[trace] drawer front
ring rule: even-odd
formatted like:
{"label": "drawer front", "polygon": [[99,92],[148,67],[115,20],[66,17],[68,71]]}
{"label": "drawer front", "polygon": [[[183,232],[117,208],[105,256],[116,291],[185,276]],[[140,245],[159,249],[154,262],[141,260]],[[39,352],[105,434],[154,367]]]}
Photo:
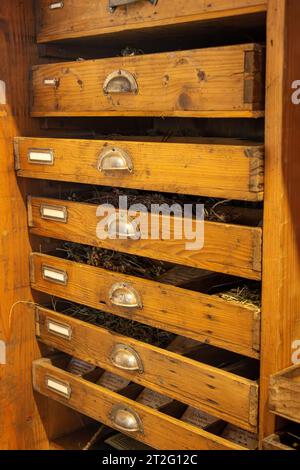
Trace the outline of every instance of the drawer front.
{"label": "drawer front", "polygon": [[257,109],[260,115],[263,108],[263,86],[262,81],[263,51],[260,46],[253,44],[135,56],[42,65],[33,68],[33,95],[32,116],[99,116],[103,115],[170,116],[191,116],[198,117],[205,116],[252,117]]}
{"label": "drawer front", "polygon": [[[192,242],[186,238],[178,239],[174,235],[178,234],[174,220],[171,216],[170,240],[163,239],[161,228],[167,223],[166,216],[153,215],[153,223],[149,219],[148,227],[142,224],[137,238],[111,238],[101,239],[96,235],[99,230],[99,222],[105,219],[96,215],[97,205],[44,198],[31,197],[28,206],[29,224],[32,234],[65,240],[109,249],[127,253],[208,270],[230,274],[257,280],[261,279],[261,259],[262,229],[212,222],[204,222],[204,245],[202,249],[194,249],[196,245],[186,247]],[[193,220],[193,233],[201,234],[201,222]],[[151,239],[151,228],[160,227],[159,239]],[[108,234],[115,230],[116,226],[108,220],[107,226]],[[130,229],[134,227],[133,221],[126,225],[126,230],[130,234]],[[182,226],[183,219],[176,217],[176,224]],[[118,220],[121,226],[122,222],[118,215]]]}
{"label": "drawer front", "polygon": [[[33,362],[33,384],[36,391],[107,425],[123,432],[157,449],[176,450],[197,450],[201,449],[212,450],[223,450],[230,449],[235,450],[244,449],[239,446],[188,424],[142,405],[99,386],[82,379],[51,365],[50,361],[44,359]],[[128,421],[131,425],[131,430],[128,430]]]}
{"label": "drawer front", "polygon": [[[66,353],[110,371],[192,406],[203,410],[240,427],[250,431],[256,431],[258,406],[258,386],[255,382],[163,349],[120,335],[76,319],[48,310],[37,307],[37,334],[41,341]],[[188,386],[186,380],[189,376]]]}
{"label": "drawer front", "polygon": [[122,141],[102,141],[30,138],[15,138],[16,166],[19,176],[52,180],[56,180],[148,190],[152,190],[231,199],[238,199],[254,201],[262,200],[263,194],[264,152],[263,146],[251,144],[232,143],[224,141],[220,144],[213,141],[189,143],[168,142]]}
{"label": "drawer front", "polygon": [[[31,255],[31,286],[36,290],[111,313],[181,335],[233,351],[254,358],[259,358],[259,344],[260,324],[259,313],[215,297],[184,289],[114,272],[99,268],[36,253]],[[115,286],[126,286],[139,297],[138,306],[121,306],[110,296]]]}
{"label": "drawer front", "polygon": [[300,364],[297,364],[281,371],[271,376],[269,384],[269,408],[271,412],[295,422],[300,423]]}
{"label": "drawer front", "polygon": [[208,19],[223,16],[257,12],[266,10],[266,0],[219,0],[215,2],[208,0],[127,0],[123,0],[122,5],[110,11],[109,6],[117,3],[116,1],[104,0],[76,0],[76,2],[69,0],[60,1],[50,0],[39,0],[39,23],[38,42],[43,42],[61,39],[93,36],[133,29],[143,29],[155,26],[169,25],[177,23]]}

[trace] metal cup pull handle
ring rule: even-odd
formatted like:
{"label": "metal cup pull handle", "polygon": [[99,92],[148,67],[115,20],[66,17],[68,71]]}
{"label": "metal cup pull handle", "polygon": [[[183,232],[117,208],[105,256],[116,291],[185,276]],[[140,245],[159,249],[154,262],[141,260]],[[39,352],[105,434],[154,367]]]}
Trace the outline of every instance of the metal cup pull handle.
{"label": "metal cup pull handle", "polygon": [[109,74],[105,80],[103,86],[103,90],[105,94],[119,93],[126,94],[126,93],[137,94],[138,90],[138,85],[136,80],[134,76],[129,72],[122,70],[118,70]]}
{"label": "metal cup pull handle", "polygon": [[141,373],[143,372],[143,365],[140,357],[138,353],[131,347],[127,345],[122,344],[118,344],[114,346],[111,354],[110,359],[114,366],[121,370],[132,371],[137,371]]}
{"label": "metal cup pull handle", "polygon": [[112,409],[110,414],[110,418],[113,424],[118,430],[131,433],[143,432],[143,428],[141,419],[137,413],[132,409],[121,404],[119,405],[115,405]]}
{"label": "metal cup pull handle", "polygon": [[108,218],[107,225],[107,229],[109,238],[114,239],[120,238],[122,239],[126,239],[139,240],[141,237],[141,233],[139,227],[135,224],[133,220],[130,219],[127,213],[124,214],[120,213],[113,214]]}
{"label": "metal cup pull handle", "polygon": [[98,167],[99,171],[104,172],[119,172],[119,171],[131,173],[133,170],[133,164],[131,158],[128,153],[121,149],[117,147],[109,147],[104,149],[101,153],[99,157],[99,162]]}
{"label": "metal cup pull handle", "polygon": [[[113,13],[117,7],[127,5],[137,2],[141,0],[109,0],[109,11]],[[158,0],[148,0],[152,5],[156,5]]]}
{"label": "metal cup pull handle", "polygon": [[142,308],[142,302],[140,297],[137,291],[130,284],[126,283],[115,283],[111,288],[109,292],[109,298],[112,304],[118,307],[131,308]]}

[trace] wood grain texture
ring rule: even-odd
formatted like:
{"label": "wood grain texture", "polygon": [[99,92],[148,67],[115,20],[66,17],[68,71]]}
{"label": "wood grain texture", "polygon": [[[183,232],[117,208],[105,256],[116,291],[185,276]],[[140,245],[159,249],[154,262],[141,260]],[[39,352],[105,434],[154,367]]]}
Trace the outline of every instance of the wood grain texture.
{"label": "wood grain texture", "polygon": [[[148,223],[148,232],[146,228],[141,226],[141,239],[99,239],[96,233],[97,225],[102,218],[96,216],[97,205],[53,199],[33,197],[29,199],[28,207],[30,232],[33,234],[91,245],[175,263],[244,277],[259,280],[261,276],[261,229],[243,226],[211,222],[205,222],[204,227],[205,235],[204,248],[195,250],[186,250],[187,239],[175,239],[174,218],[171,217],[171,240],[163,240],[161,233],[158,240],[150,239],[151,233],[151,223]],[[43,204],[54,206],[64,210],[67,215],[67,222],[63,223],[59,221],[42,219],[41,214],[41,208]],[[162,218],[167,216],[156,215],[158,219],[154,224],[162,226]],[[193,224],[196,230],[196,223],[194,219]]]}
{"label": "wood grain texture", "polygon": [[283,444],[281,444],[279,436],[275,434],[272,435],[267,437],[263,440],[263,450],[276,451],[293,451],[296,450],[292,448]]}
{"label": "wood grain texture", "polygon": [[[253,111],[263,111],[264,107],[263,103],[262,86],[263,49],[259,45],[250,44],[220,47],[125,57],[42,65],[33,68],[32,89],[33,87],[32,116],[70,116],[131,115],[200,117],[205,116],[227,116],[246,113],[249,117]],[[125,71],[133,76],[137,83],[137,93],[104,93],[103,86],[109,74],[120,70]],[[250,70],[246,69],[246,54],[252,54],[257,58],[252,62],[256,65]],[[44,80],[55,79],[57,86],[45,85]],[[245,92],[245,83],[247,83],[247,98]],[[253,99],[247,99],[251,95]]]}
{"label": "wood grain texture", "polygon": [[266,10],[267,0],[184,0],[167,0],[159,1],[155,7],[144,0],[128,6],[119,7],[113,14],[108,11],[108,0],[91,0],[87,3],[83,0],[77,0],[75,4],[69,0],[64,0],[64,9],[49,10],[49,0],[39,0],[38,5],[39,18],[38,25],[38,42],[44,42],[65,39],[98,36],[109,33],[115,33],[126,30],[151,28],[173,24],[186,23],[230,16],[260,12]]}
{"label": "wood grain texture", "polygon": [[[197,340],[230,350],[254,358],[259,358],[259,344],[256,339],[260,326],[259,313],[250,309],[230,303],[216,297],[132,276],[125,275],[49,256],[36,253],[31,255],[31,268],[32,288],[53,295],[108,312]],[[113,305],[109,297],[110,288],[115,284],[125,282],[132,286],[138,293],[142,302],[142,308],[133,309],[123,308]],[[66,272],[68,281],[66,285],[61,285],[44,279],[42,272],[44,266]]]}
{"label": "wood grain texture", "polygon": [[[258,386],[255,382],[225,371],[179,355],[175,353],[114,333],[110,331],[58,313],[37,307],[38,335],[41,341],[52,347],[129,379],[137,383],[178,400],[186,404],[203,410],[249,431],[255,431],[257,426],[258,394]],[[119,344],[133,348],[139,356],[143,367],[143,372],[125,371],[115,366],[110,358],[114,347]],[[71,328],[71,340],[65,339],[50,332],[47,325],[49,321]]]}
{"label": "wood grain texture", "polygon": [[270,377],[269,394],[269,408],[271,412],[284,417],[294,422],[300,423],[300,364],[286,369]]}
{"label": "wood grain texture", "polygon": [[269,390],[269,377],[292,364],[293,342],[299,339],[300,293],[299,289],[300,277],[300,244],[299,191],[300,171],[298,155],[299,149],[300,106],[293,105],[291,98],[293,81],[300,78],[300,51],[298,38],[299,30],[300,4],[297,0],[285,1],[277,0],[269,3],[267,42],[267,89],[266,112],[266,160],[264,232],[263,269],[262,323],[262,345],[260,413],[262,438],[274,433],[275,429],[275,421],[268,408]]}
{"label": "wood grain texture", "polygon": [[0,105],[0,201],[1,207],[0,230],[0,339],[6,350],[5,364],[0,364],[0,449],[4,450],[28,449],[48,449],[48,441],[46,430],[39,412],[44,409],[45,400],[34,396],[31,381],[31,362],[41,356],[35,339],[32,315],[20,315],[21,305],[16,302],[32,300],[29,281],[28,260],[30,249],[24,200],[24,195],[28,187],[26,182],[17,184],[13,160],[13,139],[15,135],[38,135],[38,127],[29,116],[29,103],[28,70],[37,60],[37,54],[33,40],[34,30],[33,1],[21,2],[17,0],[0,1],[0,33],[1,67],[0,79],[6,83],[6,105]]}
{"label": "wood grain texture", "polygon": [[[168,450],[176,449],[189,450],[224,450],[228,449],[237,450],[242,450],[243,448],[222,438],[209,433],[186,423],[128,399],[106,389],[64,371],[54,366],[47,360],[40,360],[33,363],[33,370],[34,386],[35,390],[67,406],[80,411],[88,416],[101,422],[113,428],[116,428],[110,416],[112,409],[114,405],[123,405],[135,411],[139,416],[142,422],[143,432],[129,433],[133,437],[157,449]],[[70,399],[67,399],[60,395],[50,390],[46,387],[45,380],[49,376],[69,384],[72,390]]]}
{"label": "wood grain texture", "polygon": [[[262,145],[244,141],[209,139],[170,139],[166,142],[139,140],[134,141],[58,139],[16,138],[18,176],[24,177],[76,182],[91,184],[170,192],[182,194],[189,194],[231,199],[239,199],[253,201],[262,200],[263,196],[264,162],[264,151]],[[113,172],[99,171],[100,157],[103,151],[110,148],[125,151],[132,161],[133,167],[133,172],[116,170]],[[54,156],[54,164],[48,165],[29,162],[28,153],[34,149],[52,149]]]}

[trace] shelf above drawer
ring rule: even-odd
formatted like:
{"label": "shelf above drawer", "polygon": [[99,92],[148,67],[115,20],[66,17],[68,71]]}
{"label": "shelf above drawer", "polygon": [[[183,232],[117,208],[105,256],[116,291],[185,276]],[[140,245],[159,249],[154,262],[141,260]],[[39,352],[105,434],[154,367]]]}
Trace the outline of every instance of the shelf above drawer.
{"label": "shelf above drawer", "polygon": [[[100,268],[41,254],[35,253],[31,255],[31,285],[33,289],[52,295],[111,313],[200,341],[205,342],[247,356],[255,358],[259,358],[260,316],[259,312],[213,296],[161,283],[119,273]],[[110,296],[114,286],[127,286],[139,297],[140,305],[135,308],[117,305]],[[46,270],[53,275],[52,279],[44,274]],[[60,279],[66,282],[56,282]]]}
{"label": "shelf above drawer", "polygon": [[39,0],[39,20],[38,42],[42,42],[89,37],[102,36],[108,33],[116,33],[138,29],[142,30],[169,25],[178,25],[184,23],[189,23],[229,16],[262,12],[267,9],[267,0],[240,0],[237,5],[236,0],[219,0],[215,2],[199,0],[160,0],[154,4],[147,0],[131,2],[127,2],[113,10],[109,10],[109,0],[91,0],[87,2],[83,0],[76,0],[76,7],[71,0],[60,2],[45,0]]}
{"label": "shelf above drawer", "polygon": [[269,394],[269,408],[271,412],[295,422],[300,423],[300,365],[296,365],[282,371],[270,377]]}
{"label": "shelf above drawer", "polygon": [[234,117],[258,117],[263,115],[264,101],[263,65],[264,48],[255,44],[239,45],[125,57],[42,65],[33,67],[33,95],[32,116],[108,116],[112,115],[131,116]]}
{"label": "shelf above drawer", "polygon": [[47,358],[33,362],[33,384],[36,391],[107,425],[120,431],[117,411],[121,412],[122,416],[129,415],[131,424],[137,423],[132,427],[132,431],[124,430],[125,422],[122,427],[123,432],[157,449],[208,450],[243,450],[244,448],[201,429],[131,400],[98,385],[92,383],[52,365]]}
{"label": "shelf above drawer", "polygon": [[[159,260],[238,276],[256,280],[261,280],[261,256],[262,234],[261,228],[205,221],[204,226],[204,245],[202,249],[195,249],[195,244],[187,250],[187,244],[192,242],[183,235],[182,239],[178,239],[174,236],[176,228],[170,230],[170,240],[163,239],[160,232],[158,239],[151,237],[151,230],[154,226],[159,227],[161,232],[162,222],[168,216],[151,214],[152,222],[141,226],[138,238],[118,238],[118,232],[114,240],[110,233],[114,228],[114,224],[108,222],[108,238],[100,239],[97,234],[97,228],[100,221],[104,217],[97,217],[97,205],[57,199],[30,197],[28,201],[28,211],[30,231],[32,234],[100,247]],[[199,234],[201,221],[192,220],[193,232]],[[118,214],[116,226],[121,227],[121,218]],[[176,223],[182,225],[184,219],[176,217]],[[132,219],[127,213],[127,221]],[[171,218],[171,226],[175,219]]]}
{"label": "shelf above drawer", "polygon": [[44,179],[149,190],[223,198],[256,201],[263,199],[264,162],[264,146],[254,143],[228,139],[209,139],[193,138],[171,139],[167,142],[161,142],[157,139],[142,140],[141,138],[125,141],[28,138],[15,138],[16,166],[19,176]]}

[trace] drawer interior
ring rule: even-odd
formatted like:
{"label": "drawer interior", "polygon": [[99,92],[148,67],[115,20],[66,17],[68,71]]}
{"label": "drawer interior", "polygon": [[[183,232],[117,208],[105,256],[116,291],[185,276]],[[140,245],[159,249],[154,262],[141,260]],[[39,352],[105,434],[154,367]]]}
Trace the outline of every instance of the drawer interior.
{"label": "drawer interior", "polygon": [[70,242],[61,242],[57,240],[52,242],[52,248],[50,251],[44,250],[46,254],[56,258],[83,264],[94,267],[105,269],[112,272],[136,277],[137,278],[155,281],[163,284],[175,286],[184,289],[215,296],[226,301],[246,306],[254,311],[259,312],[261,307],[261,296],[260,283],[242,278],[223,274],[210,271],[161,261],[97,247]]}
{"label": "drawer interior", "polygon": [[[156,206],[160,206],[166,204],[171,207],[176,204],[183,209],[185,204],[191,208],[192,213],[187,215],[189,217],[196,217],[196,205],[203,205],[203,216],[206,221],[256,227],[262,226],[262,222],[263,212],[261,203],[252,203],[240,201],[228,201],[214,198],[196,197],[177,194],[143,191],[127,190],[113,187],[107,188],[101,186],[90,188],[83,185],[78,185],[76,189],[62,193],[52,194],[51,197],[62,200],[99,205],[110,204],[116,208],[120,206],[122,198],[126,199],[128,208],[137,204],[141,206],[140,211],[146,211],[155,210]],[[197,216],[200,217],[200,212],[197,212]]]}

